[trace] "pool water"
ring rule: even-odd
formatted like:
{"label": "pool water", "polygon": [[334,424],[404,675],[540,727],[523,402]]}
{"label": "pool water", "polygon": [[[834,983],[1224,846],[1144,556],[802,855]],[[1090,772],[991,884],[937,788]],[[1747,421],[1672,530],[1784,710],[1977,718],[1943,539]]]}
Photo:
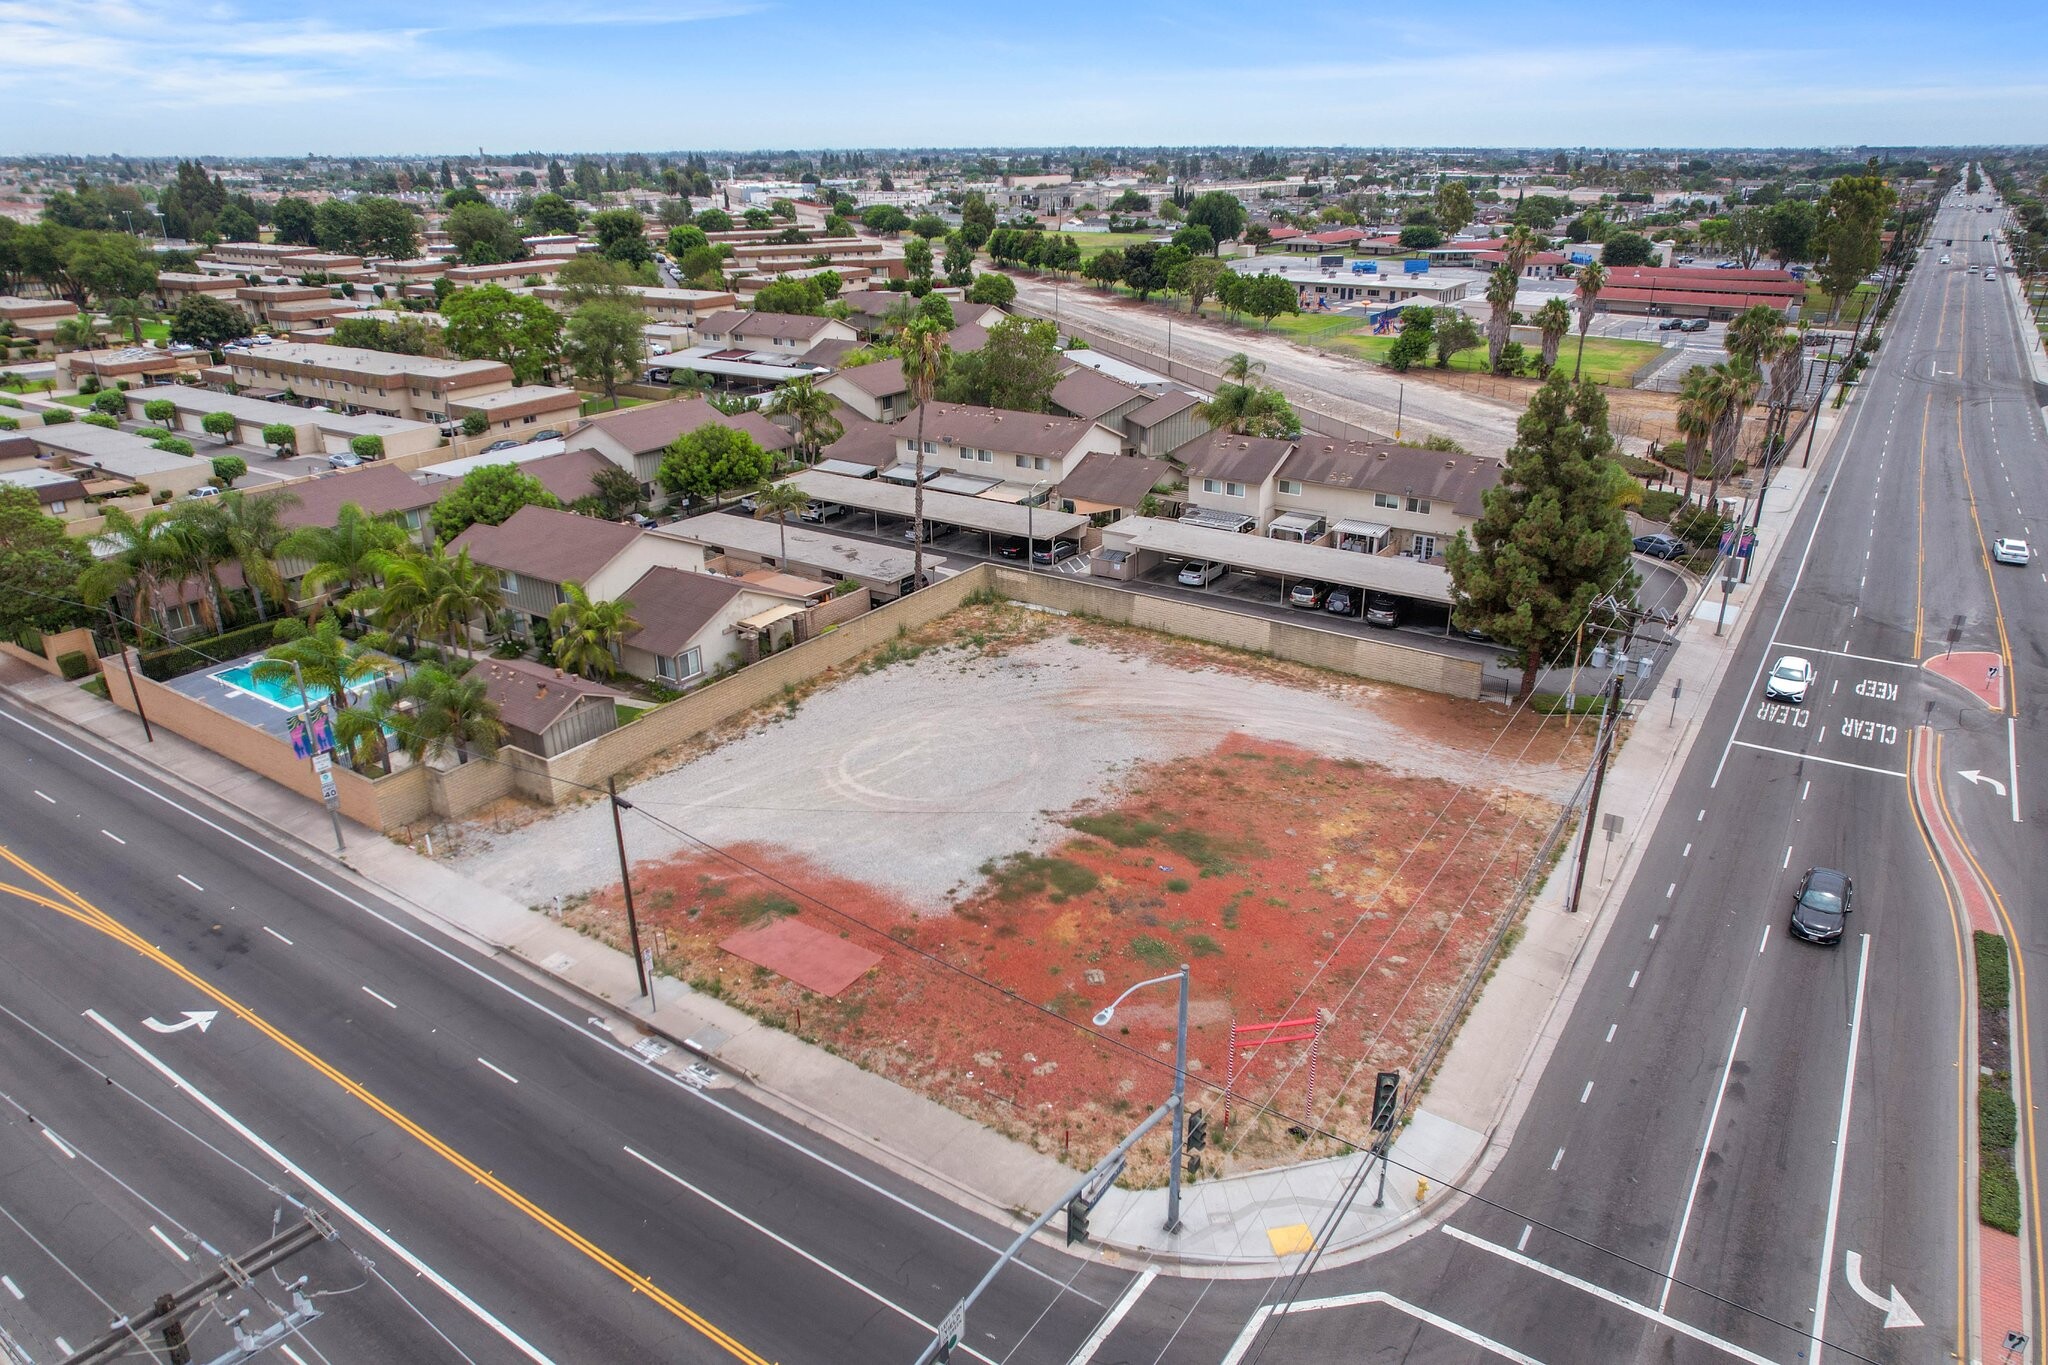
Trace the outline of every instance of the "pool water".
{"label": "pool water", "polygon": [[[300,691],[295,681],[287,680],[276,681],[260,679],[253,675],[253,665],[243,664],[213,675],[216,680],[233,689],[256,696],[282,709],[297,711],[301,705]],[[330,695],[330,690],[320,683],[308,683],[305,689],[305,701],[318,704]]]}

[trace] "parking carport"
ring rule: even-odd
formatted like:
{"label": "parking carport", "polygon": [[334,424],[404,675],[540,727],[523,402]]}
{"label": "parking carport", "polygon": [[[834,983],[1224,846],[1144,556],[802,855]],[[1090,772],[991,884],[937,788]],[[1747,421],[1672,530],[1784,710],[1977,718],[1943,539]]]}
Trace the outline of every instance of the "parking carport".
{"label": "parking carport", "polygon": [[[924,520],[982,533],[991,544],[997,535],[1040,540],[1071,538],[1079,542],[1081,530],[1089,524],[1088,517],[999,500],[938,491],[927,486],[924,495]],[[881,515],[911,520],[915,514],[916,489],[877,479],[859,479],[812,469],[798,472],[785,480],[819,501],[870,513],[879,535]]]}
{"label": "parking carport", "polygon": [[1446,611],[1453,601],[1449,571],[1438,565],[1404,556],[1376,555],[1208,528],[1154,518],[1126,518],[1104,529],[1104,548],[1127,550],[1140,557],[1139,573],[1143,573],[1145,559],[1214,561],[1239,571],[1279,579],[1284,596],[1288,583],[1306,580],[1368,592],[1381,592]]}

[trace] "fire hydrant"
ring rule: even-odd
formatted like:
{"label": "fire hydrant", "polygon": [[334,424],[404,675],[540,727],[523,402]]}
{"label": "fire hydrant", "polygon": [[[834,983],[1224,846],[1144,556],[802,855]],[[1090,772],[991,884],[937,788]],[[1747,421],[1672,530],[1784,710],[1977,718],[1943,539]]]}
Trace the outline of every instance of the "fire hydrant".
{"label": "fire hydrant", "polygon": [[1417,1179],[1415,1200],[1419,1205],[1426,1201],[1430,1186],[1426,1179]]}

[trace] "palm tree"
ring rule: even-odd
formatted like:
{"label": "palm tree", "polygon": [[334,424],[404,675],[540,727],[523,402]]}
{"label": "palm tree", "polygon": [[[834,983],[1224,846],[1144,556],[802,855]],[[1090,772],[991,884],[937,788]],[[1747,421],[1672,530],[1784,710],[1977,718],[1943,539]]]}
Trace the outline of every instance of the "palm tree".
{"label": "palm tree", "polygon": [[472,751],[485,758],[494,757],[506,733],[495,703],[488,698],[486,683],[474,673],[459,677],[432,666],[417,669],[399,689],[397,705],[392,708],[393,727],[414,762],[419,763],[453,751],[466,763]]}
{"label": "palm tree", "polygon": [[948,354],[946,332],[932,319],[919,317],[905,329],[901,343],[903,375],[911,400],[917,406],[913,539],[913,589],[923,586],[924,522],[924,433],[926,409],[945,367]]}
{"label": "palm tree", "polygon": [[403,637],[409,650],[416,647],[421,634],[433,628],[430,620],[435,589],[435,572],[431,556],[438,551],[425,551],[413,546],[400,552],[379,552],[372,562],[377,581],[343,597],[341,604],[351,611],[365,612],[388,641]]}
{"label": "palm tree", "polygon": [[1762,362],[1764,350],[1784,331],[1783,316],[1769,305],[1759,304],[1747,308],[1730,322],[1724,337],[1724,349],[1730,357],[1754,366]]}
{"label": "palm tree", "polygon": [[444,633],[451,647],[473,655],[473,644],[468,642],[468,627],[480,615],[488,623],[504,605],[503,584],[496,570],[472,560],[466,547],[451,558],[439,550],[441,571],[433,601],[432,617],[438,630]]}
{"label": "palm tree", "polygon": [[374,579],[377,557],[398,552],[408,539],[404,525],[394,519],[370,516],[354,503],[343,504],[333,527],[300,527],[284,537],[278,547],[280,554],[311,563],[299,588],[302,596],[316,596],[330,588],[340,588],[344,596],[351,595]]}
{"label": "palm tree", "polygon": [[640,623],[631,614],[631,602],[624,599],[601,601],[591,599],[582,584],[570,583],[563,585],[565,600],[554,608],[549,619],[556,665],[590,678],[610,677],[617,669],[617,647],[624,638],[638,630]]}
{"label": "palm tree", "polygon": [[144,322],[155,318],[156,312],[141,300],[132,298],[116,298],[107,304],[104,310],[105,317],[115,326],[128,328],[131,344],[140,345],[143,340],[142,326]]}
{"label": "palm tree", "polygon": [[83,350],[94,349],[103,338],[104,328],[97,316],[88,309],[73,316],[65,318],[58,322],[54,331],[54,341],[61,347]]}
{"label": "palm tree", "polygon": [[1525,224],[1515,224],[1503,239],[1502,249],[1506,264],[1514,276],[1519,279],[1531,258],[1536,254],[1538,247],[1537,238]]}
{"label": "palm tree", "polygon": [[1779,414],[1788,414],[1798,400],[1804,363],[1804,339],[1798,331],[1780,330],[1763,349],[1759,358],[1768,367],[1769,403]]}
{"label": "palm tree", "polygon": [[1682,496],[1687,505],[1691,503],[1694,479],[1701,456],[1707,449],[1722,414],[1719,404],[1724,396],[1713,386],[1710,370],[1696,366],[1687,371],[1681,386],[1677,415],[1677,425],[1684,439],[1685,485]]}
{"label": "palm tree", "polygon": [[1514,304],[1517,296],[1519,275],[1504,262],[1490,273],[1485,292],[1485,298],[1491,310],[1487,321],[1488,371],[1497,374],[1501,372],[1501,358],[1510,335]]}
{"label": "palm tree", "polygon": [[314,688],[325,688],[337,714],[350,709],[349,689],[384,672],[384,667],[368,644],[342,635],[340,618],[331,612],[323,614],[310,628],[296,618],[281,619],[276,628],[276,643],[251,665],[253,679],[297,687],[302,680],[309,698]]}
{"label": "palm tree", "polygon": [[1540,365],[1540,375],[1546,379],[1555,367],[1562,340],[1571,330],[1572,321],[1570,308],[1561,296],[1552,296],[1535,312],[1534,319],[1542,338]]}
{"label": "palm tree", "polygon": [[764,481],[754,490],[755,518],[772,517],[778,522],[781,560],[787,563],[786,534],[787,515],[799,514],[807,508],[811,500],[808,494],[791,484]]}
{"label": "palm tree", "polygon": [[1246,353],[1240,352],[1230,356],[1223,366],[1222,375],[1226,380],[1238,385],[1251,385],[1257,376],[1263,374],[1268,369],[1265,362],[1251,359]]}
{"label": "palm tree", "polygon": [[389,757],[386,731],[398,729],[399,718],[394,709],[391,692],[380,689],[368,698],[364,704],[337,710],[331,723],[336,744],[347,752],[350,764],[358,773],[368,774],[371,767],[389,769]]}
{"label": "palm tree", "polygon": [[298,495],[281,491],[253,498],[241,492],[231,491],[204,503],[218,504],[216,527],[224,541],[225,557],[236,561],[251,592],[259,620],[267,618],[266,594],[281,601],[285,590],[275,562],[286,533],[281,517],[284,510],[299,503]]}
{"label": "palm tree", "polygon": [[1740,448],[1740,435],[1747,409],[1754,398],[1761,381],[1756,368],[1740,360],[1733,360],[1712,366],[1708,382],[1719,416],[1712,430],[1711,447],[1713,454],[1709,503],[1718,510],[1718,490],[1720,482],[1731,474]]}
{"label": "palm tree", "polygon": [[218,510],[207,502],[186,502],[172,509],[161,533],[179,582],[197,581],[203,589],[198,605],[203,622],[214,632],[222,628],[224,586],[220,577],[220,566],[230,557]]}
{"label": "palm tree", "polygon": [[77,586],[87,605],[97,608],[125,592],[131,599],[131,622],[138,645],[144,641],[142,622],[145,612],[154,618],[159,639],[169,640],[168,623],[164,616],[162,594],[167,584],[177,582],[178,552],[165,532],[172,514],[160,508],[147,511],[139,520],[117,507],[109,507],[96,544],[110,548],[111,552],[97,557],[81,574]]}
{"label": "palm tree", "polygon": [[1579,269],[1576,288],[1579,340],[1573,378],[1576,383],[1580,375],[1586,338],[1599,296],[1606,283],[1607,276],[1604,266],[1597,262],[1591,262]]}
{"label": "palm tree", "polygon": [[783,385],[763,411],[767,416],[793,418],[799,453],[814,463],[824,447],[839,439],[844,433],[843,423],[835,416],[835,401],[808,378],[798,378]]}

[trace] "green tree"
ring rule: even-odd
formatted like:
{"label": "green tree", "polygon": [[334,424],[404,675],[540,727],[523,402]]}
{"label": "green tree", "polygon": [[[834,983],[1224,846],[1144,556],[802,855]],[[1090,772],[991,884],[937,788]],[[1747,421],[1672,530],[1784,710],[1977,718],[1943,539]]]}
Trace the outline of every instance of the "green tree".
{"label": "green tree", "polygon": [[210,462],[213,472],[213,479],[223,486],[230,486],[238,479],[247,473],[248,466],[245,460],[239,456],[228,455],[211,457]]}
{"label": "green tree", "polygon": [[861,213],[861,221],[869,230],[886,235],[895,235],[911,227],[911,219],[903,210],[891,205],[872,205]]}
{"label": "green tree", "polygon": [[1175,267],[1169,275],[1169,288],[1188,297],[1190,314],[1199,313],[1203,302],[1215,294],[1219,282],[1228,269],[1219,259],[1198,257]]}
{"label": "green tree", "polygon": [[716,501],[730,490],[752,487],[770,475],[773,459],[745,432],[713,422],[705,424],[678,437],[667,447],[657,473],[657,482],[672,496],[685,496],[698,501]]}
{"label": "green tree", "polygon": [[604,299],[594,299],[578,306],[566,325],[565,352],[578,379],[601,387],[611,406],[617,407],[617,386],[637,372],[644,357],[644,312],[632,304]]}
{"label": "green tree", "polygon": [[1573,377],[1577,381],[1582,366],[1586,337],[1597,308],[1597,300],[1607,281],[1607,272],[1599,262],[1593,262],[1579,268],[1575,287],[1577,322],[1579,337]]}
{"label": "green tree", "polygon": [[415,763],[429,762],[453,751],[463,763],[473,754],[485,758],[493,757],[502,744],[506,732],[496,704],[489,699],[486,681],[474,673],[458,676],[432,665],[414,670],[397,691],[399,700],[408,704],[393,708],[393,728],[398,740]]}
{"label": "green tree", "polygon": [[[956,316],[949,301],[944,295],[934,292],[919,300],[913,315],[931,318],[950,331],[957,325]],[[904,321],[907,326],[908,317]]]}
{"label": "green tree", "polygon": [[969,191],[963,200],[960,210],[962,221],[961,232],[970,249],[978,250],[986,243],[996,227],[996,218],[994,210],[980,191]]}
{"label": "green tree", "polygon": [[169,324],[169,337],[175,343],[201,347],[217,353],[220,347],[244,335],[248,326],[247,316],[237,307],[209,295],[196,295],[181,301]]}
{"label": "green tree", "polygon": [[976,277],[966,297],[969,302],[986,305],[1003,306],[1013,302],[1017,293],[1015,283],[1008,276],[996,273],[985,273]]}
{"label": "green tree", "polygon": [[597,514],[607,520],[618,521],[641,511],[646,502],[639,483],[632,471],[608,464],[594,471],[591,477],[593,492],[590,496]]}
{"label": "green tree", "polygon": [[1271,319],[1282,314],[1293,314],[1299,311],[1299,296],[1295,286],[1280,275],[1263,275],[1244,278],[1243,309],[1269,325]]}
{"label": "green tree", "polygon": [[964,288],[972,283],[975,252],[961,232],[955,232],[946,236],[943,266],[948,285],[957,288]]}
{"label": "green tree", "polygon": [[754,307],[757,312],[816,316],[822,312],[826,302],[824,290],[816,277],[792,277],[784,275],[762,287],[755,296]]}
{"label": "green tree", "polygon": [[153,448],[175,454],[189,456],[194,455],[194,447],[190,442],[178,437],[164,437],[152,442]]}
{"label": "green tree", "polygon": [[1541,335],[1540,376],[1547,379],[1555,367],[1562,340],[1570,332],[1572,324],[1571,309],[1562,296],[1551,296],[1536,312],[1534,320]]}
{"label": "green tree", "polygon": [[1768,208],[1765,228],[1766,250],[1781,268],[1809,259],[1813,252],[1816,217],[1814,205],[1804,200],[1782,200]]}
{"label": "green tree", "polygon": [[1481,345],[1484,338],[1477,324],[1461,310],[1445,305],[1433,309],[1432,332],[1437,368],[1448,368],[1451,357],[1460,352]]}
{"label": "green tree", "polygon": [[107,389],[93,396],[90,406],[94,411],[117,417],[125,417],[127,412],[127,398],[125,392],[115,389]]}
{"label": "green tree", "polygon": [[148,304],[138,298],[117,298],[110,301],[103,310],[112,326],[128,331],[130,345],[141,345],[143,341],[143,323],[155,320],[156,312]]}
{"label": "green tree", "polygon": [[1490,310],[1487,324],[1488,368],[1492,374],[1502,374],[1502,356],[1511,331],[1511,323],[1519,282],[1518,275],[1504,262],[1489,273],[1485,295]]}
{"label": "green tree", "polygon": [[1875,268],[1880,258],[1882,228],[1896,197],[1890,186],[1876,173],[1874,160],[1870,174],[1836,177],[1820,202],[1813,241],[1819,260],[1819,283],[1830,299],[1829,322],[1837,318],[1842,300]]}
{"label": "green tree", "polygon": [[698,212],[695,217],[696,225],[708,233],[721,233],[733,231],[734,226],[733,221],[728,213],[721,209],[713,207]]}
{"label": "green tree", "polygon": [[1161,248],[1152,242],[1134,243],[1123,249],[1123,269],[1122,282],[1136,293],[1142,302],[1151,294],[1167,288],[1168,267],[1159,261]]}
{"label": "green tree", "polygon": [[910,230],[920,237],[929,241],[947,235],[947,228],[944,220],[935,214],[926,213],[915,217],[910,224]]}
{"label": "green tree", "polygon": [[237,563],[250,590],[259,619],[267,618],[269,600],[282,600],[285,590],[276,560],[286,532],[282,522],[282,511],[299,504],[298,495],[281,490],[253,496],[231,490],[218,498],[197,505],[209,515],[211,533],[218,539],[218,560]]}
{"label": "green tree", "polygon": [[296,429],[288,423],[270,423],[262,426],[261,437],[263,443],[273,449],[276,458],[286,458],[295,455]]}
{"label": "green tree", "polygon": [[254,216],[237,204],[226,205],[215,221],[215,230],[225,242],[253,242],[259,237],[259,228]]}
{"label": "green tree", "polygon": [[146,614],[155,619],[157,639],[170,639],[169,625],[164,616],[162,595],[166,587],[182,580],[179,550],[168,530],[172,515],[161,509],[151,509],[137,519],[119,507],[106,508],[102,530],[96,538],[92,561],[80,571],[78,593],[88,606],[96,609],[118,596],[128,597],[130,619],[137,641],[145,640],[142,622]]}
{"label": "green tree", "polygon": [[237,425],[237,420],[233,413],[222,411],[205,413],[201,419],[201,427],[207,434],[219,437],[224,445],[229,443]]}
{"label": "green tree", "polygon": [[617,670],[619,644],[640,628],[629,600],[594,601],[580,583],[563,584],[564,600],[551,611],[549,621],[555,662],[558,666],[590,678],[610,678]]}
{"label": "green tree", "polygon": [[533,207],[527,210],[526,225],[528,230],[535,233],[556,236],[576,231],[576,207],[551,189],[533,197]]}
{"label": "green tree", "polygon": [[279,555],[306,565],[297,594],[304,602],[336,588],[342,596],[351,595],[375,579],[377,557],[397,551],[409,539],[404,525],[393,516],[371,516],[353,501],[342,505],[332,526],[302,526],[286,534],[277,546]]}
{"label": "green tree", "polygon": [[807,377],[791,380],[780,387],[764,410],[768,416],[785,418],[794,425],[798,453],[814,462],[824,447],[838,440],[844,433],[844,424],[836,417],[836,404],[830,396],[817,387],[813,380]]}
{"label": "green tree", "polygon": [[1616,459],[1604,395],[1591,383],[1572,384],[1556,373],[1536,391],[1519,422],[1500,483],[1485,493],[1481,517],[1445,548],[1456,603],[1452,617],[1461,628],[1484,632],[1507,648],[1523,673],[1516,701],[1527,700],[1545,663],[1560,652],[1604,596],[1632,600],[1636,584],[1631,565],[1632,537],[1620,497],[1629,477]]}
{"label": "green tree", "polygon": [[1632,232],[1620,232],[1611,235],[1604,243],[1601,254],[1601,263],[1607,267],[1648,266],[1656,261],[1656,251],[1649,239],[1641,234]]}
{"label": "green tree", "polygon": [[[1057,328],[1052,321],[1011,314],[987,329],[987,340],[978,350],[956,355],[949,352],[950,362],[940,361],[940,374],[933,390],[942,401],[1028,412],[1045,412],[1049,409],[1051,392],[1060,379],[1061,365]],[[909,354],[906,346],[906,381],[908,377]]]}
{"label": "green tree", "polygon": [[931,242],[921,235],[912,237],[904,242],[903,249],[906,270],[912,280],[929,283],[933,275],[934,263]]}
{"label": "green tree", "polygon": [[523,385],[539,382],[560,358],[563,344],[561,316],[543,301],[530,295],[514,294],[497,284],[454,291],[440,307],[446,324],[443,341],[450,352],[465,359],[488,359],[503,362],[513,370],[516,383]]}
{"label": "green tree", "polygon": [[778,526],[781,562],[787,564],[786,531],[787,520],[790,515],[802,513],[810,504],[811,497],[801,489],[789,483],[763,482],[753,492],[756,519],[774,518]]}
{"label": "green tree", "polygon": [[412,317],[401,317],[392,321],[373,318],[343,318],[336,321],[333,328],[332,343],[337,346],[409,355],[439,355],[445,347],[441,331],[423,319]]}
{"label": "green tree", "polygon": [[1418,363],[1426,363],[1434,346],[1433,318],[1430,309],[1419,307],[1404,310],[1400,316],[1400,331],[1388,352],[1387,359],[1389,366],[1399,372],[1405,372]]}
{"label": "green tree", "polygon": [[483,435],[489,428],[489,417],[483,411],[471,411],[463,417],[460,425],[463,435],[471,437]]}
{"label": "green tree", "polygon": [[367,253],[399,259],[409,259],[417,256],[419,249],[419,221],[407,206],[393,198],[365,197],[357,202],[359,241]]}
{"label": "green tree", "polygon": [[1125,268],[1124,256],[1119,248],[1108,248],[1099,252],[1082,265],[1082,276],[1106,289],[1111,288],[1122,279]]}
{"label": "green tree", "polygon": [[151,399],[145,401],[143,405],[144,416],[150,423],[167,427],[175,422],[177,415],[177,405],[170,399]]}
{"label": "green tree", "polygon": [[668,235],[667,250],[670,257],[678,261],[692,251],[708,248],[711,244],[703,228],[692,225],[684,225],[673,228]]}
{"label": "green tree", "polygon": [[[925,456],[925,413],[941,380],[945,375],[950,354],[945,331],[931,318],[917,318],[905,330],[901,341],[903,374],[908,393],[917,410],[913,504],[913,590],[923,587]],[[1024,319],[1012,317],[990,330],[990,343],[995,342],[995,331]]]}
{"label": "green tree", "polygon": [[1406,251],[1425,251],[1441,245],[1443,241],[1443,233],[1436,226],[1425,224],[1409,224],[1401,229],[1399,236],[1399,244]]}
{"label": "green tree", "polygon": [[1476,211],[1469,188],[1462,180],[1448,179],[1439,184],[1434,194],[1433,209],[1437,224],[1447,236],[1454,237],[1475,219]]}
{"label": "green tree", "polygon": [[1173,244],[1180,247],[1196,257],[1213,257],[1219,247],[1209,229],[1204,224],[1186,224],[1173,234]]}
{"label": "green tree", "polygon": [[431,516],[436,537],[444,546],[472,524],[501,525],[524,506],[535,505],[547,508],[560,508],[559,500],[535,477],[520,470],[516,464],[486,465],[467,472],[458,486],[434,504]]}
{"label": "green tree", "polygon": [[344,637],[339,616],[324,612],[310,627],[294,618],[281,620],[274,631],[277,642],[250,666],[253,679],[293,689],[293,697],[302,681],[309,699],[324,691],[337,713],[350,709],[354,702],[352,693],[361,684],[381,675],[385,666],[368,643]]}
{"label": "green tree", "polygon": [[314,206],[305,199],[290,195],[280,196],[273,208],[274,239],[280,244],[312,246],[316,241],[316,212]]}
{"label": "green tree", "polygon": [[642,215],[630,209],[610,209],[593,215],[591,222],[602,256],[629,265],[637,265],[652,262],[652,249],[646,237],[646,222]]}
{"label": "green tree", "polygon": [[497,264],[525,259],[529,253],[517,224],[509,213],[483,202],[461,204],[448,213],[443,225],[464,264],[475,265]]}
{"label": "green tree", "polygon": [[68,536],[63,521],[43,514],[34,491],[11,485],[0,485],[0,638],[18,641],[29,631],[57,632],[82,623],[89,615],[76,600],[79,579],[93,560],[84,540]]}
{"label": "green tree", "polygon": [[59,320],[54,330],[53,337],[58,347],[75,350],[90,350],[96,348],[104,338],[104,327],[93,313],[87,311]]}
{"label": "green tree", "polygon": [[632,301],[635,288],[653,286],[659,278],[651,264],[635,266],[625,264],[594,253],[585,253],[572,258],[564,263],[555,276],[555,283],[564,290],[566,307],[572,309],[595,298]]}
{"label": "green tree", "polygon": [[1184,223],[1205,227],[1211,235],[1213,252],[1224,242],[1236,239],[1244,232],[1247,215],[1243,204],[1235,195],[1219,190],[1211,190],[1198,195],[1185,207]]}
{"label": "green tree", "polygon": [[106,303],[118,298],[133,297],[153,291],[157,280],[157,265],[153,254],[136,238],[122,232],[75,233],[65,251],[66,297],[83,309],[91,301]]}
{"label": "green tree", "polygon": [[321,202],[315,212],[315,242],[323,251],[335,253],[355,252],[361,249],[363,240],[360,214],[354,204],[340,199],[331,199]]}

